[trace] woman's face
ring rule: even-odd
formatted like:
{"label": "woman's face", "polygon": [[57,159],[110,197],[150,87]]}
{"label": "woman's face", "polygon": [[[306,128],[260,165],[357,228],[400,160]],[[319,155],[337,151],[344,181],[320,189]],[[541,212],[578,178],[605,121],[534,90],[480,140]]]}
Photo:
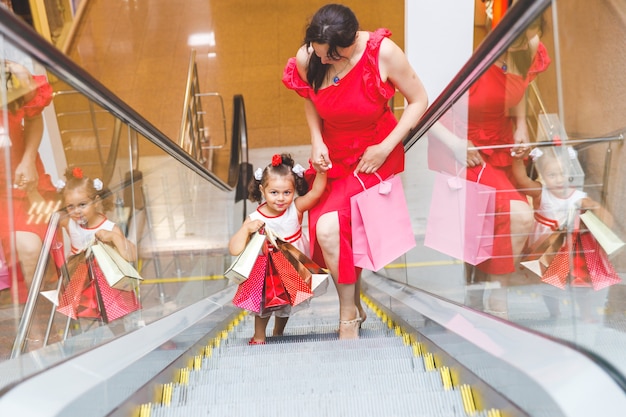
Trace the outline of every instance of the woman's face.
{"label": "woman's face", "polygon": [[512,52],[528,50],[530,42],[534,37],[539,36],[540,32],[539,27],[532,27],[527,29],[525,33],[517,38],[513,43],[509,46],[508,51]]}
{"label": "woman's face", "polygon": [[337,52],[340,56],[335,58],[329,55],[329,45],[327,44],[312,43],[311,46],[314,52],[321,60],[322,64],[329,64],[331,65],[340,61],[345,58],[349,58],[350,57],[343,52],[348,48],[337,47]]}

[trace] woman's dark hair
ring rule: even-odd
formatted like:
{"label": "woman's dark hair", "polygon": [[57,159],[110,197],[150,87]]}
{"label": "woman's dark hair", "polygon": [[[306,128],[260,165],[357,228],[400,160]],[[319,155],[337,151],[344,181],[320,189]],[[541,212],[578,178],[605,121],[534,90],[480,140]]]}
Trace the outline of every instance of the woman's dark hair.
{"label": "woman's dark hair", "polygon": [[295,164],[290,154],[275,154],[272,159],[272,162],[264,168],[260,179],[257,180],[254,175],[248,186],[249,196],[249,200],[253,202],[262,202],[263,198],[259,185],[266,186],[270,175],[279,176],[283,177],[288,176],[293,178],[296,191],[298,195],[305,195],[308,191],[308,184],[306,180],[295,173],[293,171]]}
{"label": "woman's dark hair", "polygon": [[99,198],[103,212],[106,212],[112,210],[114,206],[112,199],[112,194],[108,188],[104,186],[99,179],[92,179],[85,175],[83,171],[80,167],[68,167],[65,172],[65,176],[67,181],[63,188],[59,192],[64,192],[69,190],[82,189],[86,192],[90,199],[94,201]]}
{"label": "woman's dark hair", "polygon": [[[515,66],[522,76],[526,77],[534,59],[529,47],[528,49],[508,52]],[[545,27],[545,20],[542,14],[539,17],[532,21],[528,27],[525,30],[512,44],[513,45],[526,41],[526,32],[533,29],[538,29],[538,36],[542,37]]]}
{"label": "woman's dark hair", "polygon": [[[339,4],[328,4],[319,9],[312,18],[305,32],[304,45],[310,46],[313,43],[328,45],[328,55],[337,60],[341,57],[337,51],[338,47],[345,48],[351,46],[355,41],[359,25],[357,18],[350,8]],[[307,81],[314,89],[316,93],[320,89],[329,68],[329,64],[323,64],[318,56],[313,52],[309,58],[307,73]]]}

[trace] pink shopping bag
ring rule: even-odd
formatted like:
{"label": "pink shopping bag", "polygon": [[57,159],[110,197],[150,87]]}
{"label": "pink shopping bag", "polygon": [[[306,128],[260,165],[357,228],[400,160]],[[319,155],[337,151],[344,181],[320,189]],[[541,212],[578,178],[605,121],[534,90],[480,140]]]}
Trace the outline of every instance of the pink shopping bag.
{"label": "pink shopping bag", "polygon": [[415,247],[416,244],[400,176],[393,176],[383,181],[377,173],[380,183],[368,189],[356,174],[355,175],[365,190],[351,197],[352,241],[354,260],[355,266],[370,270],[377,271]]}
{"label": "pink shopping bag", "polygon": [[493,247],[495,201],[495,189],[489,186],[437,171],[436,174],[425,236],[424,245],[443,253],[471,264],[476,265],[492,257]]}

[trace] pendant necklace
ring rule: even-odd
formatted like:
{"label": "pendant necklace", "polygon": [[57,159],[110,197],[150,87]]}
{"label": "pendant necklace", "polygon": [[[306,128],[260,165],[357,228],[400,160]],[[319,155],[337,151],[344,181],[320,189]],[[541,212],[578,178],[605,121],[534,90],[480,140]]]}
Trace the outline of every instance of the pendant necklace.
{"label": "pendant necklace", "polygon": [[504,59],[498,59],[498,63],[502,63],[500,67],[503,72],[506,73],[508,69],[507,61],[508,55],[509,54],[505,54]]}
{"label": "pendant necklace", "polygon": [[348,58],[346,63],[343,68],[339,71],[335,71],[335,75],[332,79],[334,85],[337,85],[341,79],[339,76],[347,67],[351,62],[352,58],[353,58],[357,48],[356,46],[356,42],[355,41],[355,46],[353,51],[350,57]]}

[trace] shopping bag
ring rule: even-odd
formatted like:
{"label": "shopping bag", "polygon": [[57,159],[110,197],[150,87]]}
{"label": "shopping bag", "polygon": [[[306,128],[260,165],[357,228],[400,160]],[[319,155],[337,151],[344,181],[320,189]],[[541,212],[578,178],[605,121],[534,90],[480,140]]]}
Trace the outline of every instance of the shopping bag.
{"label": "shopping bag", "polygon": [[67,267],[70,279],[69,282],[62,286],[59,296],[57,309],[56,311],[73,319],[86,318],[97,319],[101,317],[99,303],[95,289],[89,275],[89,269],[85,252],[84,251],[70,257],[67,262]]}
{"label": "shopping bag", "polygon": [[594,290],[599,290],[609,286],[621,283],[622,281],[610,261],[607,254],[601,245],[599,241],[595,239],[595,236],[590,233],[580,233],[581,246],[584,252],[586,267],[588,271],[591,285]]}
{"label": "shopping bag", "polygon": [[224,276],[236,284],[240,284],[248,278],[263,247],[263,245],[266,240],[266,236],[256,231],[251,237],[243,251],[238,255],[229,268],[225,271]]}
{"label": "shopping bag", "polygon": [[277,247],[298,273],[298,274],[309,287],[315,296],[320,296],[326,292],[329,284],[330,274],[320,266],[290,243],[279,239],[277,241]]}
{"label": "shopping bag", "polygon": [[93,254],[109,286],[119,289],[129,290],[133,288],[133,280],[141,280],[143,279],[135,268],[117,252],[115,248],[103,242],[97,242],[89,248]]}
{"label": "shopping bag", "polygon": [[273,262],[268,250],[267,263],[267,272],[265,278],[263,289],[263,294],[260,314],[263,314],[280,309],[291,304],[291,300],[290,299],[274,262]]}
{"label": "shopping bag", "polygon": [[95,289],[101,317],[104,323],[109,323],[130,313],[141,309],[141,306],[134,290],[135,289],[124,290],[111,287],[108,283],[104,273],[95,259],[93,257],[90,267],[91,273],[93,277],[93,286]]}
{"label": "shopping bag", "polygon": [[[442,172],[437,172],[435,178],[432,197],[425,235],[424,245],[428,247],[473,265],[476,265],[490,258],[493,252],[494,219],[495,207],[495,188],[486,185]],[[482,170],[477,180],[480,181]]]}
{"label": "shopping bag", "polygon": [[588,287],[592,286],[588,269],[586,263],[584,252],[579,231],[574,231],[571,235],[570,241],[566,241],[555,256],[552,262],[545,271],[542,276],[542,282],[564,289],[569,281],[572,286],[583,287]]}
{"label": "shopping bag", "polygon": [[519,263],[540,277],[544,274],[543,273],[552,262],[559,249],[562,247],[566,232],[560,230],[542,236],[535,242],[524,249]]}
{"label": "shopping bag", "polygon": [[400,177],[395,175],[383,181],[381,177],[376,173],[380,183],[367,189],[357,173],[354,174],[363,187],[363,191],[351,197],[352,242],[354,261],[355,266],[370,270],[377,271],[415,247],[416,245],[402,184]]}
{"label": "shopping bag", "polygon": [[267,271],[267,256],[261,253],[257,258],[249,274],[248,278],[239,285],[232,301],[234,305],[243,309],[259,314],[263,295],[263,288]]}
{"label": "shopping bag", "polygon": [[303,279],[293,265],[289,262],[284,253],[277,249],[269,252],[270,264],[275,268],[282,283],[289,297],[290,305],[295,306],[307,300],[313,296],[313,292],[307,283]]}
{"label": "shopping bag", "polygon": [[0,243],[0,291],[11,287],[11,283],[10,272],[8,264],[6,260],[5,256],[1,242]]}
{"label": "shopping bag", "polygon": [[580,218],[588,230],[602,247],[607,255],[611,255],[623,247],[626,243],[622,240],[601,220],[590,210],[586,210],[584,213],[580,214]]}

